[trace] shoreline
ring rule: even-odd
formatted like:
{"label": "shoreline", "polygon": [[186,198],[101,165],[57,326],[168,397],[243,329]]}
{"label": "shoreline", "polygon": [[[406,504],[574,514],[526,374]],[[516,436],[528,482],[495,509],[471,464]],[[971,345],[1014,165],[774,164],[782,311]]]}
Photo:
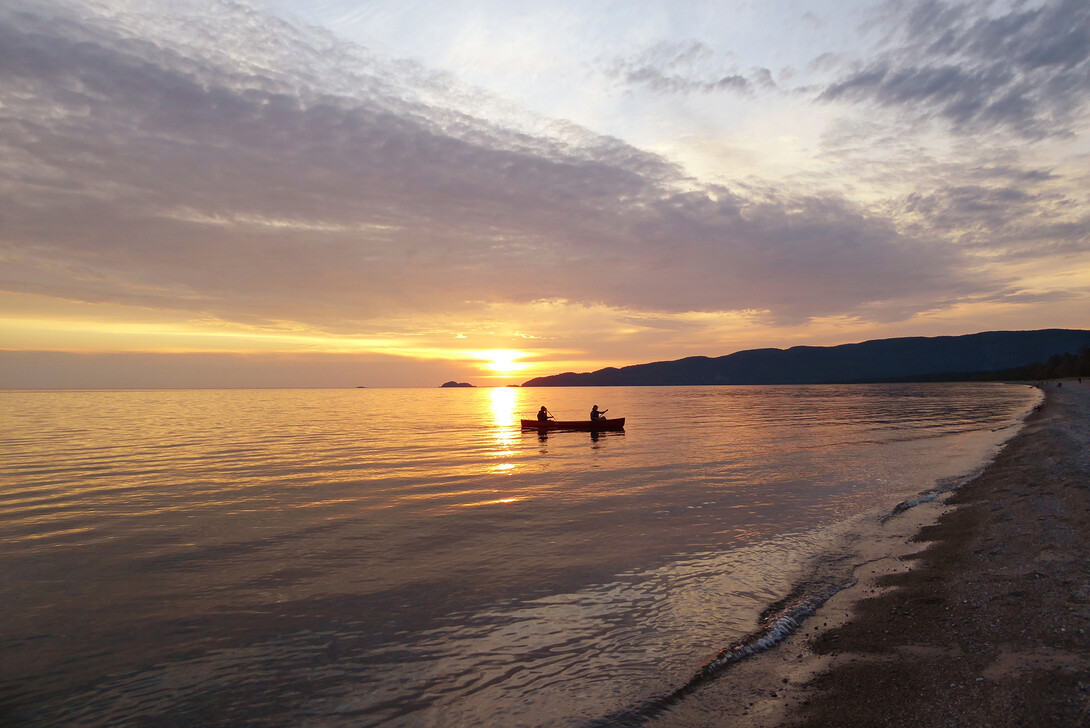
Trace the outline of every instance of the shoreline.
{"label": "shoreline", "polygon": [[1090,394],[1090,384],[1067,383],[1067,388],[1046,384],[1044,401],[983,471],[960,488],[916,506],[855,537],[855,585],[833,596],[774,649],[743,661],[645,725],[663,728],[696,728],[728,726],[814,728],[833,726],[1059,726],[1090,724]]}

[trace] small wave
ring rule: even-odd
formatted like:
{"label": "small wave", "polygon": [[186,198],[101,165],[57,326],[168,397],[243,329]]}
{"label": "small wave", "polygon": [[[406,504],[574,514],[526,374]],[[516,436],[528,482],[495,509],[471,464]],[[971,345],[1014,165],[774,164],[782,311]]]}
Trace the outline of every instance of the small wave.
{"label": "small wave", "polygon": [[939,480],[936,486],[920,493],[913,497],[900,502],[887,513],[879,518],[879,523],[883,525],[897,516],[917,506],[934,501],[945,494],[959,489],[979,477],[994,458],[967,474]]}
{"label": "small wave", "polygon": [[831,597],[857,583],[853,580],[845,583],[830,585],[807,583],[799,585],[786,597],[771,605],[762,612],[757,630],[731,644],[706,663],[683,685],[670,693],[647,700],[632,708],[610,714],[589,724],[587,728],[624,727],[638,726],[661,713],[708,682],[715,679],[733,665],[748,657],[767,651],[795,632],[806,618],[812,615]]}
{"label": "small wave", "polygon": [[879,520],[880,524],[885,524],[890,520],[914,507],[933,501],[953,488],[939,488],[937,487],[924,492],[912,498],[899,503],[887,513],[882,516]]}

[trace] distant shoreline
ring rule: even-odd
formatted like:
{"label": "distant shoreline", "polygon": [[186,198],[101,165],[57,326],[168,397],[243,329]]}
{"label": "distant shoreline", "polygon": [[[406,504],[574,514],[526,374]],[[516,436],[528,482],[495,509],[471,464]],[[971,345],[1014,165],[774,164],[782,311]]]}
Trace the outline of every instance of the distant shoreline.
{"label": "distant shoreline", "polygon": [[1045,329],[1030,331],[993,331],[957,336],[891,338],[831,346],[798,346],[787,349],[770,348],[746,350],[719,357],[694,356],[580,373],[571,372],[534,378],[523,383],[523,387],[582,386],[650,386],[839,384],[1037,380],[1071,376],[1090,376],[1090,331],[1070,329]]}

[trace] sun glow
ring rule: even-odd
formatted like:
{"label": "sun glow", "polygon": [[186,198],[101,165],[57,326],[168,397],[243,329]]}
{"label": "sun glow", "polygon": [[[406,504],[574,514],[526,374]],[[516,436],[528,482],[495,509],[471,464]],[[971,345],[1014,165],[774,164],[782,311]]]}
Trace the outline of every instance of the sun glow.
{"label": "sun glow", "polygon": [[478,352],[477,356],[485,362],[485,367],[494,372],[501,374],[508,374],[524,370],[530,365],[518,360],[528,355],[524,352],[505,349],[496,349]]}

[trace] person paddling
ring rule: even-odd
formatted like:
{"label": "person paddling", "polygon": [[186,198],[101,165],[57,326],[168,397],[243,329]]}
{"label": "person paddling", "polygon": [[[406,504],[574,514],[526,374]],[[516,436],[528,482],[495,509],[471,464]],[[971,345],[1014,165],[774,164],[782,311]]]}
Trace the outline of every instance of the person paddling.
{"label": "person paddling", "polygon": [[592,408],[590,415],[590,421],[595,422],[605,420],[604,413],[608,411],[607,409],[599,411],[598,407],[595,403]]}
{"label": "person paddling", "polygon": [[537,414],[537,420],[542,422],[551,419],[555,419],[547,409],[545,406],[542,406]]}

